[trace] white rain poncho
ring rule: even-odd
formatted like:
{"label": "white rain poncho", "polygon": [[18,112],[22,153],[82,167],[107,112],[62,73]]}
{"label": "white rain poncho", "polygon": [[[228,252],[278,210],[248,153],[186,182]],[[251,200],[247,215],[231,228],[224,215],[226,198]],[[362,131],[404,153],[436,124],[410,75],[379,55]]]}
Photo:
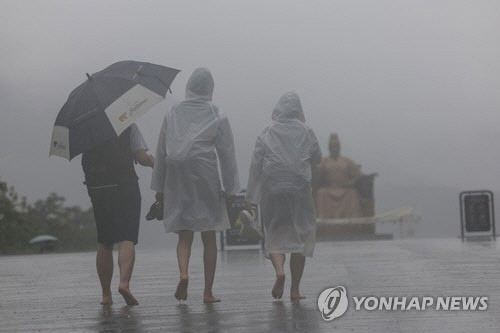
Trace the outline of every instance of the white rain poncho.
{"label": "white rain poncho", "polygon": [[314,250],[316,231],[316,222],[311,187],[312,167],[321,161],[321,152],[315,134],[306,124],[299,96],[293,91],[285,94],[281,97],[272,114],[273,123],[263,131],[257,139],[251,162],[246,200],[252,203],[261,205],[262,214],[265,230],[265,251],[266,257],[271,253],[300,253],[311,258]]}
{"label": "white rain poncho", "polygon": [[[239,191],[239,180],[236,162],[233,136],[228,119],[217,107],[211,103],[214,83],[209,69],[199,68],[193,72],[186,86],[186,100],[172,107],[164,119],[159,138],[151,186],[153,190],[164,193],[164,223],[166,232],[176,232],[181,230],[202,231],[220,231],[230,228],[225,203],[222,192],[231,195]],[[217,158],[221,166],[219,171]],[[219,173],[222,177],[222,188]]]}

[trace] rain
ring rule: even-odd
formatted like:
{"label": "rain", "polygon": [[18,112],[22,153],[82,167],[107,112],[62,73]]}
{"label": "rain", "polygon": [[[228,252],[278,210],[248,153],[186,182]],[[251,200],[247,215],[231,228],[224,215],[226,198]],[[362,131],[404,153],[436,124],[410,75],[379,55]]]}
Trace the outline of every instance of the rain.
{"label": "rain", "polygon": [[[172,104],[182,99],[186,80],[195,67],[208,65],[216,80],[214,99],[232,122],[242,184],[246,184],[250,156],[256,137],[268,121],[273,107],[283,92],[294,89],[300,94],[308,123],[314,129],[325,155],[329,133],[339,133],[344,154],[361,165],[364,172],[379,172],[375,185],[377,211],[384,211],[408,204],[415,205],[423,219],[416,236],[453,236],[458,223],[458,193],[463,190],[489,189],[496,192],[500,187],[496,171],[499,160],[495,144],[500,138],[498,131],[499,43],[498,4],[493,1],[467,2],[441,1],[380,2],[322,1],[313,5],[303,1],[247,2],[160,1],[134,2],[47,2],[3,1],[0,33],[2,41],[0,91],[2,103],[0,142],[1,177],[31,201],[55,191],[66,197],[69,202],[83,205],[90,204],[81,184],[82,177],[78,159],[69,164],[55,157],[47,158],[52,126],[56,116],[71,90],[85,80],[85,72],[93,73],[119,60],[149,61],[182,70],[172,87],[173,94],[139,121],[139,125],[151,150],[155,149],[160,120]],[[142,173],[140,177],[144,197],[149,198],[150,173]]]}
{"label": "rain", "polygon": [[[307,124],[315,131],[323,156],[328,156],[328,141],[331,133],[337,133],[342,144],[342,153],[360,165],[364,173],[378,173],[375,182],[375,212],[380,213],[411,205],[420,219],[402,236],[420,239],[437,237],[456,238],[460,236],[459,193],[468,190],[490,190],[498,197],[500,190],[498,141],[500,117],[500,3],[492,0],[470,1],[390,1],[306,1],[296,0],[260,1],[204,1],[200,0],[144,1],[27,1],[5,0],[0,3],[0,101],[0,180],[14,186],[17,192],[31,202],[55,192],[65,197],[68,204],[89,208],[91,204],[83,180],[80,155],[70,162],[56,156],[48,157],[54,120],[71,91],[87,79],[85,74],[98,72],[113,63],[124,60],[143,61],[180,69],[165,100],[148,111],[137,123],[150,150],[154,154],[163,117],[173,105],[183,100],[187,80],[196,67],[207,66],[215,79],[213,100],[228,117],[233,131],[241,185],[246,187],[251,156],[257,136],[270,123],[272,110],[283,93],[293,90],[299,93]],[[144,218],[155,198],[151,188],[151,169],[137,168],[142,196],[142,218],[138,249],[175,247],[176,236],[164,233],[162,224]],[[401,236],[396,226],[383,226],[379,231]]]}

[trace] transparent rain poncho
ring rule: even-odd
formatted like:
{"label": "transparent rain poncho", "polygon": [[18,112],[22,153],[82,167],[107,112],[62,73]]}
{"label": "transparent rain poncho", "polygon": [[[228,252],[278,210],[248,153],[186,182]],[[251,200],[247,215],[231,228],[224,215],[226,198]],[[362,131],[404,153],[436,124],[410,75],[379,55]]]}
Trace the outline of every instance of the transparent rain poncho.
{"label": "transparent rain poncho", "polygon": [[228,119],[212,102],[214,83],[210,70],[203,68],[198,68],[193,72],[186,86],[186,99],[173,107],[165,116],[159,137],[154,166],[151,187],[155,191],[164,193],[164,223],[166,232],[176,232],[181,230],[202,231],[220,231],[230,228],[223,192],[230,195],[235,194],[239,191],[239,179],[236,162],[233,136]]}
{"label": "transparent rain poncho", "polygon": [[316,224],[311,186],[312,168],[322,160],[321,152],[315,134],[306,124],[299,96],[293,91],[285,94],[281,97],[272,114],[273,123],[264,130],[257,139],[251,162],[246,200],[252,203],[260,204],[265,230],[265,250],[267,256],[271,253],[301,253],[309,257],[313,255],[315,240]]}

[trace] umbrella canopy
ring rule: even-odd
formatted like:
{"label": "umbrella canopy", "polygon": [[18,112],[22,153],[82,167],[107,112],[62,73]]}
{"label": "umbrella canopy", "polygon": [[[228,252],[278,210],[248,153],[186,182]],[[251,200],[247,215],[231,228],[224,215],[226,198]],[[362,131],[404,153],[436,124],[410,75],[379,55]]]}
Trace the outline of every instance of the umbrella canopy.
{"label": "umbrella canopy", "polygon": [[57,116],[53,131],[49,156],[56,155],[70,160],[74,157],[92,148],[117,136],[147,111],[164,99],[168,90],[179,70],[149,63],[133,61],[120,61],[92,75],[87,74],[88,80],[73,90]]}
{"label": "umbrella canopy", "polygon": [[59,240],[55,237],[50,235],[40,235],[33,238],[29,241],[29,244],[33,244],[43,242],[51,241],[55,241]]}

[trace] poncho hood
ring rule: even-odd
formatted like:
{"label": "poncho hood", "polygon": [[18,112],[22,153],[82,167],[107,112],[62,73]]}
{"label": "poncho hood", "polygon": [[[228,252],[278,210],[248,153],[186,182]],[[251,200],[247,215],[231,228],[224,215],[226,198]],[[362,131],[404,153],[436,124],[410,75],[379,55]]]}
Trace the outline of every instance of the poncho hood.
{"label": "poncho hood", "polygon": [[295,119],[305,122],[305,119],[299,96],[295,91],[290,91],[282,95],[273,111],[272,116],[272,121],[281,121],[289,119]]}
{"label": "poncho hood", "polygon": [[214,80],[210,71],[206,67],[198,68],[193,72],[186,85],[186,93],[185,95],[186,99],[201,99],[207,101],[211,101],[214,88]]}

